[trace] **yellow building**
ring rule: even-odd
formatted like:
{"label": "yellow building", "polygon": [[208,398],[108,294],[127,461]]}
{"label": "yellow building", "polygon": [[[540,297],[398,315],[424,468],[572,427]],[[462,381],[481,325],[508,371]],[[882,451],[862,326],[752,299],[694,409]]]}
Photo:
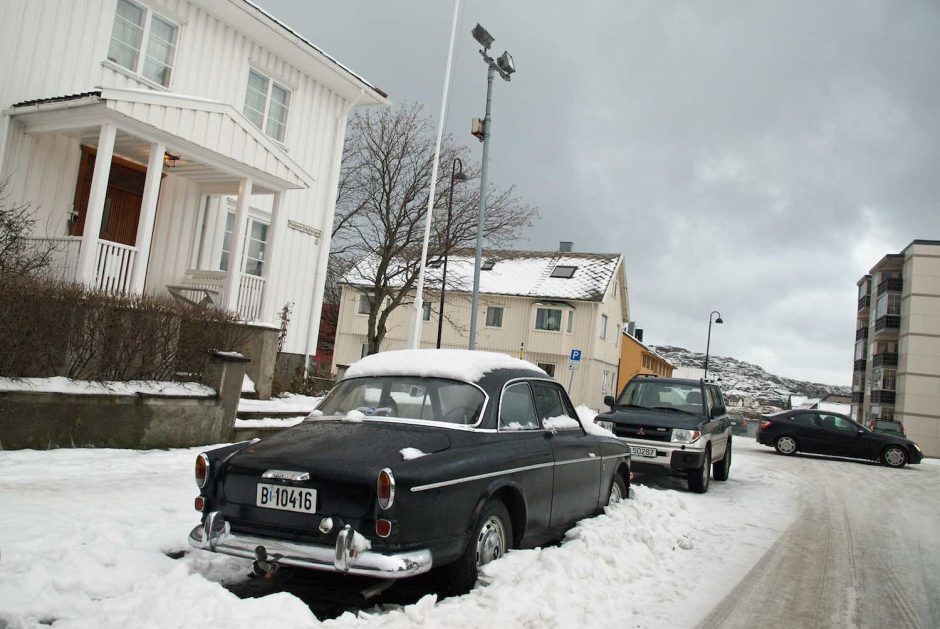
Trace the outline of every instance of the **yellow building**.
{"label": "yellow building", "polygon": [[671,363],[628,333],[622,332],[620,356],[618,374],[617,395],[635,375],[651,375],[667,377],[671,377],[675,368]]}

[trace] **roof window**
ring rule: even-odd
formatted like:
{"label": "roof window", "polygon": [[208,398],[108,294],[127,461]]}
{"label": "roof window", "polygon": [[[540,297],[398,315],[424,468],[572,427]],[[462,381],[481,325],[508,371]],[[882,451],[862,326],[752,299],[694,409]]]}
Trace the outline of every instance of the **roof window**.
{"label": "roof window", "polygon": [[496,263],[496,260],[489,259],[484,261],[481,267],[481,270],[488,271],[493,269]]}
{"label": "roof window", "polygon": [[551,273],[550,277],[555,278],[572,278],[578,267],[574,266],[556,266]]}

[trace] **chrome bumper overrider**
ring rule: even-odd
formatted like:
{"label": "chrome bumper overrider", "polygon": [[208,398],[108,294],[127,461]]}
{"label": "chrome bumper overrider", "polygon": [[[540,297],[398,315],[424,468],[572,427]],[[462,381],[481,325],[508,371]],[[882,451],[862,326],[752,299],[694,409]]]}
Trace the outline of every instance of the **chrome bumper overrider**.
{"label": "chrome bumper overrider", "polygon": [[432,566],[431,551],[424,549],[394,554],[387,554],[370,551],[356,552],[353,546],[354,531],[347,525],[338,535],[335,546],[327,546],[240,534],[231,532],[229,523],[225,521],[218,512],[211,512],[203,524],[195,527],[189,534],[189,545],[202,549],[235,556],[253,559],[262,554],[268,563],[390,579],[404,578],[428,572]]}

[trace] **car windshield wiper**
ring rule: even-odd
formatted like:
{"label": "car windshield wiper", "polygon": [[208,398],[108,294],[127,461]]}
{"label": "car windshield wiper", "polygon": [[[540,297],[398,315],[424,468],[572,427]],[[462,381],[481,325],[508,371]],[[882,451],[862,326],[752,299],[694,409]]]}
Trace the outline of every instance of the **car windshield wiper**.
{"label": "car windshield wiper", "polygon": [[654,410],[663,410],[677,412],[690,415],[695,415],[695,413],[678,408],[674,407],[660,406],[650,407]]}

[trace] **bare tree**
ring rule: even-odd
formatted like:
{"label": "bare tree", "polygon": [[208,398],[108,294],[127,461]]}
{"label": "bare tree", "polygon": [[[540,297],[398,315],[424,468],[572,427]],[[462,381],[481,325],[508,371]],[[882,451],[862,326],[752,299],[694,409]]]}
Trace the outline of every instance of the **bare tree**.
{"label": "bare tree", "polygon": [[35,224],[30,204],[10,202],[7,190],[10,180],[2,180],[0,184],[0,275],[12,276],[38,272],[46,268],[50,264],[53,251],[49,244],[38,243],[29,239],[29,235]]}
{"label": "bare tree", "polygon": [[[333,234],[332,257],[356,268],[365,285],[361,287],[369,300],[368,339],[369,353],[377,352],[387,332],[388,318],[395,309],[409,304],[417,281],[431,179],[434,145],[433,125],[419,105],[407,105],[396,108],[360,113],[351,118],[339,188]],[[470,164],[469,150],[447,137],[442,145],[434,208],[446,208],[453,159],[459,157],[464,165],[463,172],[470,180],[455,187],[449,230],[446,210],[434,212],[428,262],[436,262],[459,247],[470,246],[476,239],[476,217],[479,200],[479,168]],[[538,214],[536,209],[520,201],[512,189],[491,188],[486,197],[484,237],[492,247],[506,246],[516,240],[523,228],[529,226]]]}

